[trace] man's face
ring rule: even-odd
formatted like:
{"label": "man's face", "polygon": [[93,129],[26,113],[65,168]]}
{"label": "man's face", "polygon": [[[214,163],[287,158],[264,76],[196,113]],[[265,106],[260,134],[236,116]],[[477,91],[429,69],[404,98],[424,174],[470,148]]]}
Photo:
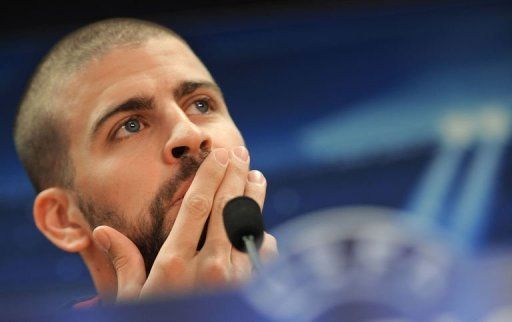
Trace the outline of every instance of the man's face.
{"label": "man's face", "polygon": [[87,64],[83,70],[73,77],[59,101],[70,139],[70,156],[75,169],[74,188],[81,208],[93,226],[104,224],[109,225],[123,233],[137,244],[146,262],[146,268],[151,265],[163,241],[171,229],[181,204],[179,200],[185,193],[199,165],[212,148],[244,145],[243,139],[228,113],[224,100],[208,71],[187,46],[178,39],[168,37],[149,40],[142,46],[125,46],[115,48],[104,56]]}

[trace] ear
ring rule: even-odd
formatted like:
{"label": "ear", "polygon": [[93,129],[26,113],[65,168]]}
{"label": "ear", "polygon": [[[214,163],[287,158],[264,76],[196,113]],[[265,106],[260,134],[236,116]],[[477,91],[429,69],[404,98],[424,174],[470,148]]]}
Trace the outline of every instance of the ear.
{"label": "ear", "polygon": [[35,223],[39,230],[56,246],[67,252],[79,252],[88,247],[91,242],[91,231],[89,226],[76,204],[75,200],[70,192],[61,188],[53,187],[40,192],[35,199],[33,212]]}

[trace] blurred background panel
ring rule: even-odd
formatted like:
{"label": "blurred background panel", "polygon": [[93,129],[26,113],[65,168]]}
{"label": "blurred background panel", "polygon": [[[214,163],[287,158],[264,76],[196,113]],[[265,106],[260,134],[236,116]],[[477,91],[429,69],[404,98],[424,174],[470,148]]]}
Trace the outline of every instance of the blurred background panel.
{"label": "blurred background panel", "polygon": [[438,229],[453,235],[453,243],[472,253],[509,246],[512,242],[512,159],[510,144],[512,105],[512,4],[508,1],[481,1],[323,2],[293,2],[221,1],[215,5],[194,0],[174,6],[162,1],[153,4],[90,2],[81,6],[50,7],[43,4],[32,7],[19,3],[2,20],[0,38],[0,96],[2,100],[0,137],[2,160],[0,171],[0,306],[4,312],[24,309],[28,300],[34,309],[51,303],[55,305],[94,291],[86,269],[78,256],[64,253],[54,248],[34,227],[31,210],[34,193],[15,154],[11,133],[14,114],[25,85],[38,62],[59,38],[78,27],[101,18],[127,16],[149,19],[173,28],[188,41],[222,87],[232,115],[244,135],[253,159],[253,168],[262,170],[269,182],[264,218],[269,229],[307,212],[330,207],[358,205],[381,206],[401,210],[411,220],[428,229]]}

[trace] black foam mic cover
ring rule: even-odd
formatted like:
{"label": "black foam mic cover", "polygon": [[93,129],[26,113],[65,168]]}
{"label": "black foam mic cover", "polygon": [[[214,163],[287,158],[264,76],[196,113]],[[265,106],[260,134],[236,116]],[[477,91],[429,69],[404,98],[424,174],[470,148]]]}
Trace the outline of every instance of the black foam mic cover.
{"label": "black foam mic cover", "polygon": [[255,200],[245,196],[240,196],[232,199],[227,203],[223,211],[223,216],[225,228],[229,239],[234,247],[240,251],[246,252],[246,248],[242,237],[252,235],[254,238],[254,242],[258,250],[260,248],[263,241],[264,232],[263,221],[260,207]]}

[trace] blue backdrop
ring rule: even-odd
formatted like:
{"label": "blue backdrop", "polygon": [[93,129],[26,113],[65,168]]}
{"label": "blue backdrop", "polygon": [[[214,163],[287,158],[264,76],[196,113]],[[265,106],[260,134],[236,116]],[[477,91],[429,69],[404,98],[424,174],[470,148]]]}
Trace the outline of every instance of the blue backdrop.
{"label": "blue backdrop", "polygon": [[[244,135],[252,156],[253,168],[263,170],[270,184],[264,213],[267,227],[271,229],[287,220],[313,210],[342,205],[375,205],[405,210],[409,217],[424,226],[451,232],[456,243],[471,252],[506,246],[512,242],[512,176],[510,138],[512,107],[512,4],[507,1],[466,1],[441,4],[344,9],[340,7],[247,12],[243,11],[149,17],[174,29],[184,37],[203,60],[223,89],[231,114]],[[31,210],[34,193],[15,154],[11,132],[15,110],[26,83],[39,60],[59,38],[77,27],[72,25],[44,32],[32,31],[0,38],[0,96],[3,102],[0,133],[2,164],[0,171],[0,306],[5,312],[25,308],[27,300],[35,307],[61,301],[94,291],[87,271],[78,256],[59,252],[37,231],[33,223]]]}

